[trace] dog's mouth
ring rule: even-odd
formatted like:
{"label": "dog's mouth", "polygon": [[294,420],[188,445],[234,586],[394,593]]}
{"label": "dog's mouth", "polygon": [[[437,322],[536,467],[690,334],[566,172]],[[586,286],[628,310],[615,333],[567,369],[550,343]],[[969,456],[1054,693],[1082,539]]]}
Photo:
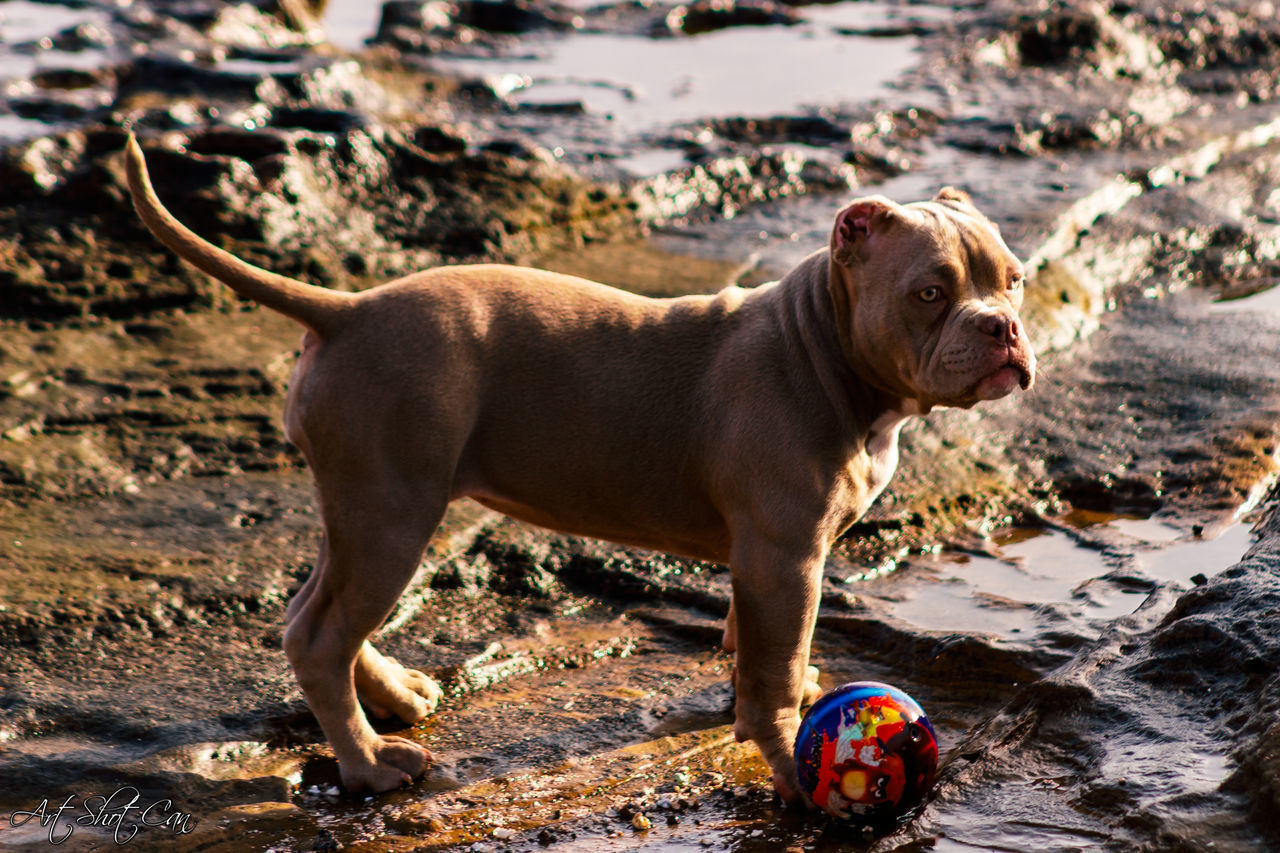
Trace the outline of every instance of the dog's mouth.
{"label": "dog's mouth", "polygon": [[1020,351],[1015,351],[1001,369],[1011,369],[1017,373],[1019,385],[1023,391],[1029,390],[1034,383],[1034,362]]}
{"label": "dog's mouth", "polygon": [[1006,359],[977,383],[974,395],[980,400],[995,400],[1009,395],[1016,389],[1029,390],[1034,383],[1035,366],[1034,357],[1022,350],[1011,350]]}

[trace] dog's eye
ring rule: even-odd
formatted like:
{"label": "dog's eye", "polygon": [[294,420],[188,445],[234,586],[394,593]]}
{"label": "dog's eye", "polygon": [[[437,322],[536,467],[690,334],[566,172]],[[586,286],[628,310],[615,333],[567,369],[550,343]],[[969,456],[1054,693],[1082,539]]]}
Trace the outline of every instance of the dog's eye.
{"label": "dog's eye", "polygon": [[931,286],[921,290],[917,293],[917,297],[922,301],[926,303],[932,303],[937,301],[943,297],[944,293],[942,288],[937,286]]}
{"label": "dog's eye", "polygon": [[1014,274],[1010,279],[1008,286],[1008,290],[1016,290],[1023,287],[1025,279],[1023,274],[1019,272]]}

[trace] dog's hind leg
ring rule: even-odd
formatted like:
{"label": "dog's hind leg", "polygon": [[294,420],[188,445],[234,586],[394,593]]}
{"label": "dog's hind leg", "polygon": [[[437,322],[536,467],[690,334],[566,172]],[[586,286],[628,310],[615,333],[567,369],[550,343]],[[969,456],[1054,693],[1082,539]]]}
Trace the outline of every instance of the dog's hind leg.
{"label": "dog's hind leg", "polygon": [[[366,643],[368,636],[381,625],[417,569],[430,534],[443,516],[447,496],[432,500],[393,478],[369,478],[353,486],[319,491],[325,529],[325,544],[313,575],[289,609],[289,620],[284,636],[284,647],[298,681],[338,760],[343,784],[350,790],[384,791],[397,787],[423,772],[431,757],[425,748],[406,738],[377,735],[357,703],[357,673],[360,661],[393,674],[377,683],[384,690],[370,701],[382,709],[393,684],[405,686],[398,672]],[[418,706],[414,700],[405,698],[405,705]],[[393,702],[388,710],[400,711]]]}
{"label": "dog's hind leg", "polygon": [[[405,667],[395,660],[383,655],[366,639],[356,660],[354,679],[359,700],[376,718],[384,719],[394,715],[406,723],[415,723],[434,712],[443,694],[437,683],[423,672]],[[290,602],[285,618],[286,628],[311,595],[328,559],[327,542],[322,540],[315,568],[302,587]]]}

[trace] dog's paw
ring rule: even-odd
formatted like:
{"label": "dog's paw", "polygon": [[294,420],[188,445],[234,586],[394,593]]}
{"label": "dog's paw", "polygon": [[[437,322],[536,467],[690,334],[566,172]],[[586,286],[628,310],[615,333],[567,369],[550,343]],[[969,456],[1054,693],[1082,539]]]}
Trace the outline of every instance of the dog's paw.
{"label": "dog's paw", "polygon": [[339,769],[343,786],[351,792],[368,791],[378,793],[389,791],[407,784],[426,770],[431,760],[430,752],[412,740],[394,736],[380,736],[371,744],[370,757],[362,761],[339,761]]}
{"label": "dog's paw", "polygon": [[802,795],[798,780],[793,771],[790,775],[775,771],[772,776],[772,783],[775,791],[786,804],[807,804],[806,798]]}
{"label": "dog's paw", "polygon": [[823,690],[819,683],[819,670],[816,666],[810,665],[806,667],[804,682],[802,686],[802,695],[801,708],[812,704],[822,695]]}
{"label": "dog's paw", "polygon": [[434,712],[443,694],[436,682],[422,672],[407,668],[392,659],[383,656],[366,643],[357,661],[355,683],[360,700],[375,717],[384,718],[394,715],[407,723],[417,722]]}

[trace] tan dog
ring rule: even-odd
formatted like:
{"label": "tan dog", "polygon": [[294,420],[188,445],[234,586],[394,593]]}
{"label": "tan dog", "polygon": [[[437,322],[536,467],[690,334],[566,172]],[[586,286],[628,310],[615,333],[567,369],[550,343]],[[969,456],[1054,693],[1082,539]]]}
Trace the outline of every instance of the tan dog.
{"label": "tan dog", "polygon": [[424,772],[431,756],[417,742],[376,734],[356,701],[414,722],[433,711],[441,692],[427,677],[383,657],[368,643],[412,577],[449,501],[464,497],[541,526],[731,565],[732,599],[723,645],[736,653],[736,734],[757,744],[784,799],[799,796],[791,752],[803,693],[817,689],[807,668],[824,560],[836,537],[867,510],[897,466],[897,434],[905,418],[941,405],[966,407],[1032,385],[1036,361],[1016,318],[1022,299],[1022,268],[988,220],[959,191],[944,189],[933,201],[902,206],[878,197],[858,199],[838,213],[829,248],[809,256],[777,284],[657,301],[564,275],[499,265],[446,267],[425,271],[355,295],[319,288],[255,268],[197,237],[167,213],[150,186],[141,149],[130,139],[126,163],[135,206],[148,227],[177,254],[238,292],[307,326],[285,407],[286,432],[312,468],[325,535],[315,571],[289,607],[283,648],[335,754],[348,789],[389,790]]}

